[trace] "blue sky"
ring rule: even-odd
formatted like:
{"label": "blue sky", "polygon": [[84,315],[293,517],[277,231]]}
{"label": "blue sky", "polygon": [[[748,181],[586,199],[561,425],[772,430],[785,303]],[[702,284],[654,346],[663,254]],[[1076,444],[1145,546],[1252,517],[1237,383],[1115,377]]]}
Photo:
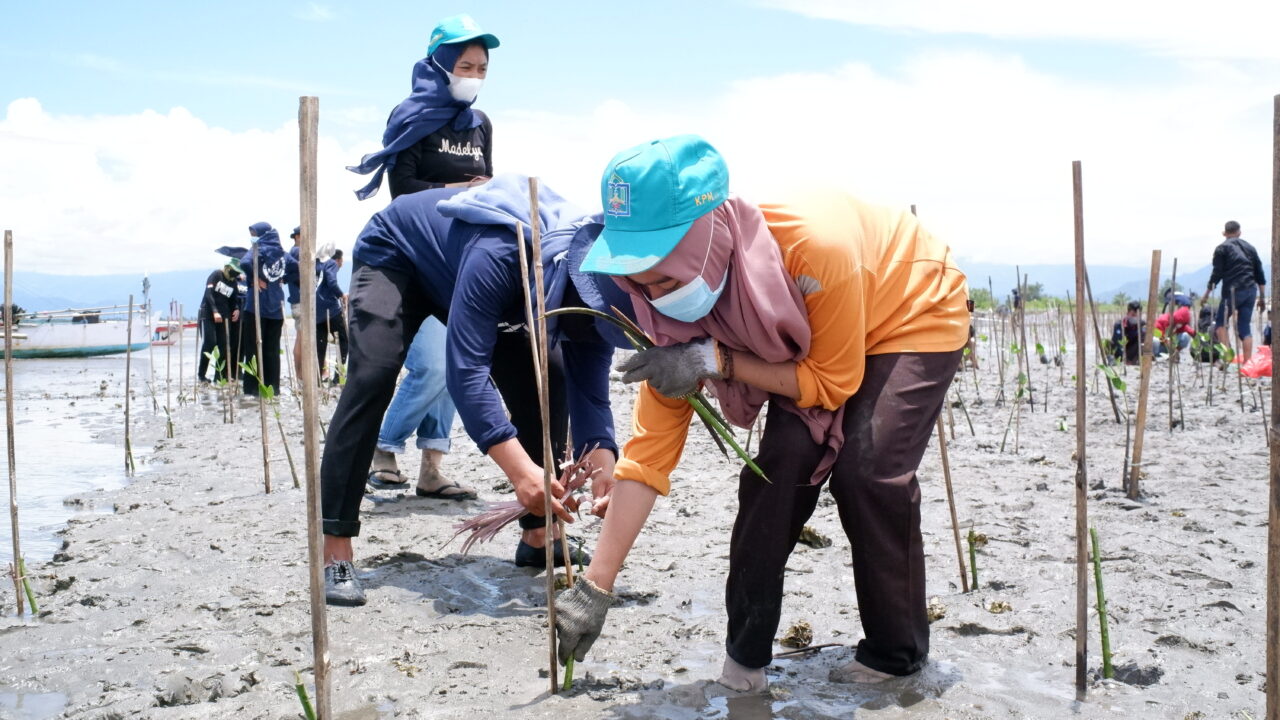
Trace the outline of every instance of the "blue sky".
{"label": "blue sky", "polygon": [[1280,21],[1275,2],[1225,3],[1215,9],[1178,0],[1162,4],[1160,13],[1092,0],[1057,9],[1001,0],[961,4],[920,0],[884,3],[865,0],[580,3],[82,2],[7,3],[0,53],[0,218],[27,237],[54,241],[28,258],[34,270],[87,273],[132,267],[130,261],[84,257],[104,240],[152,257],[149,270],[201,267],[209,261],[207,248],[238,239],[247,224],[265,217],[281,228],[296,224],[296,113],[299,94],[321,97],[321,234],[345,247],[385,196],[359,204],[348,193],[361,179],[341,169],[376,147],[387,112],[407,91],[409,74],[438,18],[464,10],[502,39],[477,105],[494,117],[497,169],[539,174],[589,210],[598,203],[593,188],[611,152],[660,135],[700,131],[726,152],[738,191],[760,200],[808,183],[835,184],[884,203],[919,203],[926,221],[965,258],[1059,263],[1070,259],[1069,162],[1085,161],[1087,217],[1109,264],[1143,265],[1152,247],[1192,257],[1214,239],[1225,218],[1239,219],[1259,246],[1268,238],[1271,95],[1280,90],[1280,52],[1269,33]]}

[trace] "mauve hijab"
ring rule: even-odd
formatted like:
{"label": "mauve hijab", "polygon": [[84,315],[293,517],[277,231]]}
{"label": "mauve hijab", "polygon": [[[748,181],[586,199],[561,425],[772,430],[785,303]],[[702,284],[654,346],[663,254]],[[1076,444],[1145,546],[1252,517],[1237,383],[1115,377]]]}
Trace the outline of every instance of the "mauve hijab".
{"label": "mauve hijab", "polygon": [[[615,276],[616,283],[631,296],[637,324],[661,347],[709,336],[733,350],[748,352],[770,363],[796,362],[807,356],[812,335],[803,296],[784,265],[779,246],[769,230],[761,211],[754,205],[732,194],[722,205],[697,219],[675,248],[650,270],[686,283],[702,274],[709,287],[718,287],[726,272],[729,276],[726,287],[708,315],[690,324],[661,314],[652,306],[643,287],[624,276]],[[804,419],[813,441],[827,448],[811,479],[816,484],[827,477],[843,442],[843,406],[833,412],[820,407],[800,408],[792,398],[775,397],[778,406]],[[750,427],[770,393],[739,381],[713,380],[709,382],[727,420],[741,427]]]}

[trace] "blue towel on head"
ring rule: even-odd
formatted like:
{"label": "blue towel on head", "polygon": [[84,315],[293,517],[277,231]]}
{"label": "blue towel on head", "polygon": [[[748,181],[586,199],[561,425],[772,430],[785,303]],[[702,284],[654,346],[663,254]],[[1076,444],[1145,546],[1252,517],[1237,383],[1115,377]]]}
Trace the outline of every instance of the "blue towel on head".
{"label": "blue towel on head", "polygon": [[480,126],[482,117],[470,109],[471,104],[454,100],[448,89],[449,81],[440,65],[430,56],[417,62],[413,69],[411,94],[391,112],[384,132],[382,149],[364,156],[358,166],[348,166],[348,170],[364,175],[375,173],[369,183],[354,192],[361,201],[373,196],[380,188],[384,174],[395,165],[398,154],[449,123],[456,130],[460,131]]}

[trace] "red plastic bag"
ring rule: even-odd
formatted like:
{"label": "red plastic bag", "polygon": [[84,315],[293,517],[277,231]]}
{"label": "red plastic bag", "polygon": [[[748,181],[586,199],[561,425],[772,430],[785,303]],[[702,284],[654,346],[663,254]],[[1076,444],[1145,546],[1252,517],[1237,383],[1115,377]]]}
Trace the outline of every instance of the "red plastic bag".
{"label": "red plastic bag", "polygon": [[1251,359],[1241,367],[1240,372],[1248,377],[1257,378],[1265,376],[1270,376],[1272,373],[1272,348],[1269,346],[1262,346],[1255,349]]}

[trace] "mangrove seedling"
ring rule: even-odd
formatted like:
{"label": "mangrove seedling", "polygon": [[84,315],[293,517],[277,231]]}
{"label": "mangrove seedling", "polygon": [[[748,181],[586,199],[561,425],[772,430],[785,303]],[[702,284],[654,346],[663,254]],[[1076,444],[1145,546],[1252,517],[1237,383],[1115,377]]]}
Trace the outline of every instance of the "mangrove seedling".
{"label": "mangrove seedling", "polygon": [[[1124,412],[1126,432],[1125,451],[1122,472],[1122,487],[1128,487],[1129,479],[1129,467],[1132,429],[1131,416],[1126,389],[1127,385],[1117,372],[1114,367],[1109,365],[1099,364],[1098,368],[1106,375],[1112,387],[1120,392],[1124,399]],[[1099,480],[1099,485],[1094,487],[1100,488],[1103,484]]]}
{"label": "mangrove seedling", "polygon": [[316,720],[316,715],[311,703],[305,686],[299,673],[295,670],[295,684],[294,688],[297,695],[302,706],[304,715],[307,720]]}
{"label": "mangrove seedling", "polygon": [[17,571],[21,579],[23,589],[29,605],[31,614],[34,616],[39,613],[38,605],[31,587],[30,581],[27,575],[25,565],[25,559],[19,556],[17,564]]}
{"label": "mangrove seedling", "polygon": [[255,357],[251,357],[248,361],[239,363],[242,371],[254,378],[258,385],[262,403],[266,403],[271,408],[279,430],[293,481],[293,487],[298,490],[301,486],[284,428],[278,401],[273,385],[264,384],[258,372]]}
{"label": "mangrove seedling", "polygon": [[[684,398],[691,406],[709,429],[717,443],[726,442],[749,468],[768,483],[769,481],[763,471],[737,442],[725,419],[714,409],[701,392],[696,391]],[[567,307],[545,312],[547,317],[565,314],[586,314],[610,322],[619,328],[637,351],[651,348],[654,344],[641,329],[614,308],[614,316],[589,308]]]}
{"label": "mangrove seedling", "polygon": [[971,584],[971,590],[975,590],[979,588],[978,573],[978,565],[976,560],[977,536],[972,526],[967,534],[968,549],[970,560]]}
{"label": "mangrove seedling", "polygon": [[1103,677],[1107,679],[1113,678],[1114,674],[1109,636],[1105,594],[1103,582],[1099,544],[1096,528],[1090,528],[1090,533],[1092,549],[1098,612],[1103,659]]}

